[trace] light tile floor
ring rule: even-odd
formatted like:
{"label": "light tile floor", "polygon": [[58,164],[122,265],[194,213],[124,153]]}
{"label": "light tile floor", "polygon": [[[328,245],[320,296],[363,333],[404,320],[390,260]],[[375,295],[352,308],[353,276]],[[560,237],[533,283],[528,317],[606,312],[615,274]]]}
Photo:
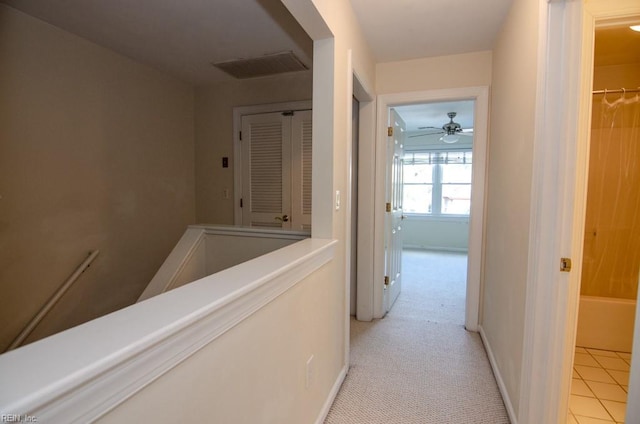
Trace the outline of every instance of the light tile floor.
{"label": "light tile floor", "polygon": [[568,420],[567,424],[593,424],[624,423],[628,388],[629,373],[631,361],[631,353],[614,352],[580,347],[576,347],[575,354],[573,376]]}

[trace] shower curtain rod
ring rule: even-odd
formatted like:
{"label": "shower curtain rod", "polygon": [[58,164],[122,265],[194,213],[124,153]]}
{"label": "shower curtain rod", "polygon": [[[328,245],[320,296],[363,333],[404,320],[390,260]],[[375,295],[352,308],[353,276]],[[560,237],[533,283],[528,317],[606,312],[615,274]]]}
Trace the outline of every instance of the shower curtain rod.
{"label": "shower curtain rod", "polygon": [[640,87],[638,88],[624,89],[616,89],[595,90],[591,93],[593,94],[612,94],[627,93],[631,93],[640,92]]}

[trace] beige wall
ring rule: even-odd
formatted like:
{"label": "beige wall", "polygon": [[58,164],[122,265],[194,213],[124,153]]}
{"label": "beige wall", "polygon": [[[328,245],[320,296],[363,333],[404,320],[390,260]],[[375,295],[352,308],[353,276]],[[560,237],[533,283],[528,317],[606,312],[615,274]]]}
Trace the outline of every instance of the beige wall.
{"label": "beige wall", "polygon": [[28,321],[92,250],[99,249],[101,254],[35,332],[34,338],[42,337],[133,303],[189,224],[194,221],[194,178],[193,89],[187,85],[57,28],[1,4],[0,9],[0,247],[0,296],[5,303],[0,310],[0,350],[7,346]]}
{"label": "beige wall", "polygon": [[492,51],[487,51],[473,53],[384,63],[377,63],[376,68],[376,86],[377,94],[384,94],[448,88],[483,86],[490,85],[492,70]]}
{"label": "beige wall", "polygon": [[[586,214],[585,221],[584,253],[580,288],[583,295],[636,299],[638,294],[638,274],[640,267],[640,223],[637,218],[640,206],[640,152],[632,133],[632,110],[638,110],[639,105],[629,105],[618,109],[614,120],[613,110],[604,117],[601,112],[603,95],[594,95]],[[621,64],[606,66],[595,66],[594,71],[594,90],[640,86],[640,64]],[[617,94],[607,94],[607,102],[612,103],[621,96]],[[630,36],[636,35],[629,30]],[[611,122],[616,123],[611,129]]]}
{"label": "beige wall", "polygon": [[[312,72],[304,72],[280,76],[238,81],[196,88],[195,144],[196,154],[196,215],[198,223],[233,224],[234,220],[233,111],[233,107],[304,100],[312,100]],[[229,157],[229,168],[222,168],[222,157]],[[228,190],[229,196],[225,199],[224,190]]]}
{"label": "beige wall", "polygon": [[[315,51],[329,61],[314,65],[314,71],[322,70],[320,80],[327,82],[314,86],[314,237],[320,234],[338,239],[335,258],[305,280],[170,372],[149,386],[105,417],[104,422],[136,421],[171,422],[196,419],[208,422],[254,423],[259,422],[288,423],[310,423],[316,420],[346,364],[345,351],[347,347],[348,307],[346,288],[345,241],[347,208],[333,209],[333,196],[336,189],[345,194],[348,183],[349,124],[347,109],[351,105],[350,76],[346,71],[349,48],[353,50],[353,62],[360,77],[367,82],[373,83],[374,73],[373,62],[360,33],[348,1],[326,1],[319,5],[309,0],[288,0],[284,3],[292,9],[296,17],[304,17],[308,30],[322,27],[317,9],[330,27],[335,39],[316,42]],[[314,354],[314,383],[308,390],[304,385],[305,363]],[[201,105],[209,97],[201,92],[198,96],[198,137],[207,132],[200,129],[206,116]],[[222,153],[231,155],[231,151],[214,151],[210,154],[217,165]],[[199,205],[199,214],[205,216],[216,207]],[[199,155],[208,148],[199,140]],[[220,214],[230,219],[230,212]]]}
{"label": "beige wall", "polygon": [[502,378],[510,401],[517,416],[522,362],[522,348],[524,328],[526,283],[528,265],[531,185],[537,79],[538,21],[538,0],[514,1],[499,36],[493,54],[492,101],[491,107],[488,180],[483,298],[481,325],[495,357],[496,366]]}

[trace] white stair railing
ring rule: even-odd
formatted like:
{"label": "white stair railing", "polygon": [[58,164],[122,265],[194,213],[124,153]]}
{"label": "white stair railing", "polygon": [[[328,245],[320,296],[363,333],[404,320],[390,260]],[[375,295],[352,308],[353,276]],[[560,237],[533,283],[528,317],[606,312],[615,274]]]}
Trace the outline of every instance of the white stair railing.
{"label": "white stair railing", "polygon": [[9,351],[18,347],[21,346],[24,341],[33,331],[46,315],[74,283],[83,272],[88,268],[99,253],[99,249],[89,253],[89,256],[78,266],[74,272],[54,294],[49,300],[32,319],[17,337],[13,341],[9,346],[6,351]]}

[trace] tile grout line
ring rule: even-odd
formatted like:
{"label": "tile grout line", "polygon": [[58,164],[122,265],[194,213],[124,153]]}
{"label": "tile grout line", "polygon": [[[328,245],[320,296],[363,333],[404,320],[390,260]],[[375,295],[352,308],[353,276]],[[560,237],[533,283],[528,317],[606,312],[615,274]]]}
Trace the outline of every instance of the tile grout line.
{"label": "tile grout line", "polygon": [[[595,356],[621,359],[625,362],[628,362],[617,353],[619,352],[611,351],[602,351],[612,353],[616,356],[596,355],[587,349],[585,350],[590,356],[599,366],[593,368],[599,368],[604,370],[609,377],[614,381],[617,386],[621,389],[628,395],[628,391],[624,389],[623,385],[619,383],[617,379],[609,372],[610,370],[604,367],[604,366]],[[605,410],[610,417],[613,422],[618,422],[603,402],[603,401],[589,386],[584,379],[583,380],[592,393],[596,396],[595,397]],[[611,400],[607,400],[612,402],[623,403],[626,407],[626,401],[622,402]],[[576,371],[582,380],[582,376]]]}
{"label": "tile grout line", "polygon": [[[609,371],[617,371],[615,370],[611,370],[605,367],[596,357],[620,359],[628,365],[631,366],[629,362],[617,352],[611,351],[602,351],[605,352],[611,353],[615,356],[601,355],[596,355],[587,349],[579,346],[582,350],[575,352],[578,353],[587,353],[592,360],[597,364],[597,366],[583,365],[583,366],[590,368],[602,369],[614,381],[614,385],[620,388],[624,393],[628,395],[628,391],[624,387]],[[599,383],[599,382],[590,380],[585,380],[580,373],[575,367],[575,357],[574,359],[574,366],[573,370],[578,376],[579,380],[583,382],[589,392],[593,394],[594,398],[598,400],[598,402],[604,409],[613,423],[618,423],[618,422],[602,400],[606,400],[609,402],[621,403],[626,406],[626,397],[624,403],[616,400],[601,399],[587,382],[590,381],[593,383]],[[580,417],[573,411],[569,410],[575,421],[578,421],[576,416]],[[600,382],[605,384],[612,384],[610,383]],[[620,370],[618,371],[625,372],[624,370]],[[573,396],[581,396],[576,394]],[[588,396],[582,396],[583,397],[590,397]]]}
{"label": "tile grout line", "polygon": [[[618,382],[598,360],[597,361],[596,355],[587,350],[587,351],[596,362],[602,370],[603,369],[606,373],[606,374],[610,376],[616,384],[620,386]],[[603,402],[601,398],[596,395],[596,398],[610,417],[613,422],[617,422],[617,421],[613,415],[606,406]],[[617,353],[616,356],[617,358]],[[626,401],[625,404],[626,406]]]}

